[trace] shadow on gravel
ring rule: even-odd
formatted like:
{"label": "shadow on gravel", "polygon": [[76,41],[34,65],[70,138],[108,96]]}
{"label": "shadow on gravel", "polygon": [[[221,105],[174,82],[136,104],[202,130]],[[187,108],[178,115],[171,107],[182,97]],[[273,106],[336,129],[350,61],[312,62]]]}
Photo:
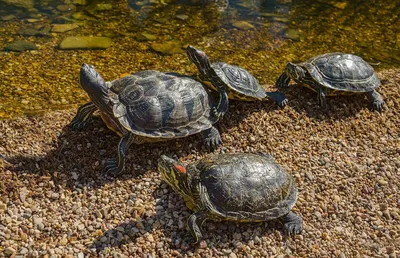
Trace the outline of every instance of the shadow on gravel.
{"label": "shadow on gravel", "polygon": [[[113,132],[108,129],[99,117],[95,116],[84,130],[76,131],[67,125],[62,130],[52,144],[52,149],[43,156],[32,156],[20,155],[9,157],[0,154],[0,158],[4,160],[5,168],[15,174],[29,174],[36,177],[44,176],[49,177],[55,183],[71,188],[78,186],[89,186],[95,188],[101,187],[115,178],[103,175],[102,171],[104,162],[108,159],[116,157],[116,149],[120,138]],[[208,153],[203,144],[201,135],[197,134],[188,137],[162,142],[133,145],[129,148],[125,173],[117,177],[121,179],[136,177],[150,170],[154,170],[157,160],[161,154],[174,154],[180,158],[191,153],[194,148],[199,155]],[[215,125],[222,133],[236,126],[254,112],[263,109],[272,110],[278,108],[272,101],[258,102],[246,102],[232,101],[231,107],[228,114]]]}
{"label": "shadow on gravel", "polygon": [[[315,118],[319,120],[332,120],[337,121],[356,116],[362,109],[367,109],[371,112],[377,112],[372,109],[372,105],[368,100],[366,94],[357,94],[345,96],[340,96],[326,97],[328,107],[326,111],[318,105],[317,94],[309,89],[300,85],[291,84],[288,89],[281,92],[285,94],[289,101],[288,106],[292,107],[297,113],[304,114],[309,117]],[[386,83],[383,79],[382,81],[382,86]]]}
{"label": "shadow on gravel", "polygon": [[[163,182],[160,187],[153,192],[153,198],[157,200],[154,213],[150,214],[144,212],[134,219],[120,224],[114,228],[106,231],[93,242],[89,248],[94,249],[98,252],[104,251],[108,248],[113,247],[130,246],[126,248],[133,248],[130,252],[139,255],[150,250],[154,251],[160,257],[167,254],[159,253],[159,251],[170,249],[174,250],[183,256],[199,252],[200,253],[199,249],[204,248],[194,243],[192,237],[186,228],[186,223],[187,219],[192,212],[186,207],[182,197],[177,194]],[[204,240],[208,248],[224,248],[231,249],[240,248],[241,245],[248,245],[251,241],[255,242],[260,241],[263,236],[274,234],[276,239],[281,239],[284,246],[284,236],[281,230],[282,226],[278,220],[256,223],[241,223],[226,221],[206,221],[201,228],[205,238]],[[162,245],[158,247],[157,243],[166,243],[166,246]],[[215,253],[216,256],[227,255],[222,253]]]}

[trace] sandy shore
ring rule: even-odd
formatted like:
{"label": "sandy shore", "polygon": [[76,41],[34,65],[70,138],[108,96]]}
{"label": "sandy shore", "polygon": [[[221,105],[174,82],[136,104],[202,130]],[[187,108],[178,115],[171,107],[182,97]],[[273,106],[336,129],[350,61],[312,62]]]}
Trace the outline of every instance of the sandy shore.
{"label": "sandy shore", "polygon": [[316,95],[303,88],[293,86],[288,90],[289,104],[285,109],[276,108],[272,101],[257,103],[232,102],[228,115],[218,123],[225,146],[217,151],[234,152],[251,152],[262,151],[270,153],[296,177],[300,195],[294,210],[304,217],[305,225],[304,233],[288,241],[285,247],[278,222],[258,223],[207,222],[203,227],[206,239],[199,248],[193,246],[185,228],[185,221],[190,212],[185,206],[182,199],[162,181],[155,165],[160,154],[178,157],[185,163],[192,162],[207,154],[198,135],[173,141],[132,146],[129,153],[126,174],[114,179],[105,177],[100,173],[103,161],[115,156],[118,137],[107,129],[99,118],[83,131],[73,131],[68,126],[77,109],[50,112],[42,116],[26,117],[0,121],[0,256],[65,257],[82,256],[141,257],[261,257],[395,257],[400,254],[400,69],[379,72],[383,86],[379,89],[387,103],[382,113],[372,112],[365,96],[337,97],[329,98],[330,112],[325,114],[317,105]]}

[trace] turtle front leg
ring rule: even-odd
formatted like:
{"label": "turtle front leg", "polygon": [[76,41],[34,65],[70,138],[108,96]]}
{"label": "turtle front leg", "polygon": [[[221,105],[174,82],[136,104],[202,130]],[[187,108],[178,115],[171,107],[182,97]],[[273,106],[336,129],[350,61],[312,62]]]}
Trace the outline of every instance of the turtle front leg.
{"label": "turtle front leg", "polygon": [[326,89],[324,88],[319,88],[317,92],[318,94],[318,103],[322,108],[327,109],[326,94]]}
{"label": "turtle front leg", "polygon": [[283,72],[278,78],[275,85],[278,88],[285,89],[289,87],[290,78],[287,74],[286,72]]}
{"label": "turtle front leg", "polygon": [[188,229],[193,236],[195,240],[195,244],[196,243],[200,242],[203,238],[202,232],[201,232],[200,228],[208,216],[208,212],[204,211],[199,211],[197,212],[192,214],[188,219],[187,223]]}
{"label": "turtle front leg", "polygon": [[278,106],[282,108],[285,107],[288,102],[288,100],[284,94],[280,92],[266,92],[266,95],[277,103]]}
{"label": "turtle front leg", "polygon": [[78,109],[77,113],[73,119],[70,124],[71,125],[73,129],[81,129],[87,125],[87,124],[91,119],[93,114],[97,109],[97,107],[91,102],[89,102],[85,104],[80,106]]}
{"label": "turtle front leg", "polygon": [[283,223],[283,227],[285,234],[289,236],[302,233],[303,227],[303,219],[292,211],[290,211],[290,212],[280,218]]}
{"label": "turtle front leg", "polygon": [[375,90],[368,92],[367,96],[368,98],[372,103],[374,109],[378,111],[382,111],[384,105],[384,101],[381,95]]}
{"label": "turtle front leg", "polygon": [[114,159],[107,161],[103,171],[106,174],[118,175],[124,168],[125,164],[126,156],[126,152],[130,145],[133,143],[134,139],[134,135],[130,132],[129,132],[122,136],[122,137],[118,145],[117,152],[118,155],[116,159]]}
{"label": "turtle front leg", "polygon": [[203,137],[206,148],[210,151],[212,151],[218,148],[218,146],[222,145],[222,140],[219,131],[214,127],[212,127],[202,132]]}
{"label": "turtle front leg", "polygon": [[216,108],[214,106],[213,111],[213,113],[216,121],[223,117],[228,110],[229,104],[229,100],[227,92],[224,89],[223,91],[219,91],[219,102]]}

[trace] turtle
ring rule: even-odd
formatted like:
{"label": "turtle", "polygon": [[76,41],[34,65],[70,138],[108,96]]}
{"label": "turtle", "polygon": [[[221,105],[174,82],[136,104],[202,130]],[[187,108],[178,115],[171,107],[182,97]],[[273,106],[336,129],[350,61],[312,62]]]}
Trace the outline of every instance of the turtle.
{"label": "turtle", "polygon": [[93,66],[85,63],[80,70],[80,85],[88,94],[91,101],[79,107],[76,115],[71,122],[72,129],[82,129],[90,119],[95,111],[99,110],[102,119],[110,129],[114,131],[121,137],[117,150],[118,155],[116,159],[107,161],[104,169],[105,173],[119,174],[123,169],[125,162],[127,148],[133,143],[140,144],[146,142],[154,142],[183,137],[202,132],[205,145],[211,150],[216,149],[222,142],[219,132],[213,125],[220,119],[216,114],[220,111],[215,107],[213,98],[209,94],[206,88],[198,81],[190,77],[174,73],[151,70],[145,70],[108,82],[103,79]]}
{"label": "turtle", "polygon": [[380,81],[372,66],[360,57],[356,55],[339,52],[334,52],[316,56],[300,64],[295,64],[291,62],[287,63],[285,70],[279,77],[276,82],[277,87],[283,89],[288,87],[291,78],[297,83],[305,86],[318,93],[318,102],[323,108],[327,108],[326,96],[345,95],[356,93],[367,93],[367,97],[372,103],[374,110],[381,111],[384,105],[384,101],[382,97],[376,90],[380,85]]}
{"label": "turtle", "polygon": [[197,243],[204,238],[200,227],[207,219],[218,221],[226,220],[242,222],[260,222],[279,218],[283,224],[285,235],[291,235],[300,234],[303,229],[303,218],[291,211],[298,197],[298,191],[296,187],[294,178],[283,169],[274,159],[271,155],[264,153],[223,153],[208,156],[185,167],[182,163],[162,154],[158,162],[158,169],[167,183],[171,186],[173,190],[182,195],[188,208],[194,211],[187,220],[187,226]]}
{"label": "turtle", "polygon": [[[284,107],[288,101],[284,94],[277,91],[275,92],[266,92],[255,77],[248,71],[241,67],[225,63],[226,62],[216,62],[210,63],[208,56],[201,50],[189,45],[186,50],[189,60],[196,65],[199,72],[197,78],[211,89],[214,90],[218,90],[218,88],[224,88],[228,95],[229,99],[232,99],[246,101],[250,101],[265,100],[266,98],[270,98],[276,102],[280,107]],[[205,61],[199,62],[198,57],[201,57]]]}

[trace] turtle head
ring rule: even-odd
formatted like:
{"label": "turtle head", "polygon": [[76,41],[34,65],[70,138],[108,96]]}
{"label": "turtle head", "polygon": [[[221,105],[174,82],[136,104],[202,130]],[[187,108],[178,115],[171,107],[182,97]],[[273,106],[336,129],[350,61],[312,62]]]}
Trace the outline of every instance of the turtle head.
{"label": "turtle head", "polygon": [[161,173],[164,179],[173,189],[181,194],[186,195],[190,195],[190,189],[189,184],[190,180],[190,176],[186,170],[182,163],[166,156],[162,155],[158,162],[158,169]]}
{"label": "turtle head", "polygon": [[90,98],[97,107],[104,111],[108,110],[107,104],[109,101],[108,93],[108,89],[107,85],[105,81],[92,65],[84,63],[80,70],[79,82],[82,88],[86,91]]}
{"label": "turtle head", "polygon": [[300,66],[293,63],[289,62],[286,67],[286,73],[294,80],[298,83],[302,81],[305,75],[305,70]]}
{"label": "turtle head", "polygon": [[186,50],[187,55],[190,61],[194,63],[196,66],[202,77],[206,77],[207,79],[210,69],[212,69],[207,55],[201,50],[195,48],[189,45]]}

